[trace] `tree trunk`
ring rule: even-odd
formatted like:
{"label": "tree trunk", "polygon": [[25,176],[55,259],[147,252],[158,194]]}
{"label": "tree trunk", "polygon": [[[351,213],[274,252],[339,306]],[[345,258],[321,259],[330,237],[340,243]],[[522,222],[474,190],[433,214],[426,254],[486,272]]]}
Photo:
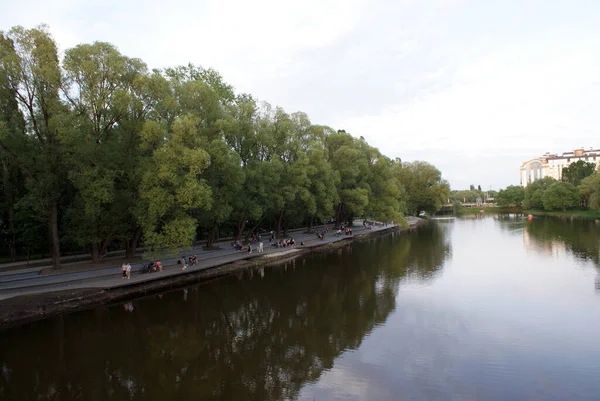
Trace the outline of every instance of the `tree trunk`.
{"label": "tree trunk", "polygon": [[100,259],[103,260],[103,259],[106,255],[108,251],[108,245],[110,241],[110,236],[107,236],[102,243],[102,245],[100,251]]}
{"label": "tree trunk", "polygon": [[266,215],[266,213],[263,213],[263,214],[257,222],[251,229],[250,232],[253,233],[259,226],[262,222],[264,218]]}
{"label": "tree trunk", "polygon": [[7,206],[7,211],[9,238],[8,243],[11,263],[16,261],[16,236],[14,226],[14,193],[10,175],[9,167],[7,164],[3,164],[2,178],[3,178],[5,194],[5,199]]}
{"label": "tree trunk", "polygon": [[52,201],[50,207],[50,217],[49,226],[51,242],[51,247],[50,252],[52,259],[52,266],[55,270],[61,267],[60,262],[60,247],[58,231],[58,206],[56,201]]}
{"label": "tree trunk", "polygon": [[283,212],[284,214],[283,208],[280,212],[278,219],[276,221],[276,233],[277,237],[280,237],[281,229],[281,225],[283,218]]}
{"label": "tree trunk", "polygon": [[335,225],[334,229],[336,229],[336,230],[340,228],[340,222],[342,218],[342,203],[339,203],[336,209],[336,214]]}
{"label": "tree trunk", "polygon": [[244,214],[243,217],[238,219],[236,223],[236,231],[234,237],[235,240],[240,240],[245,226],[246,217]]}
{"label": "tree trunk", "polygon": [[211,247],[215,240],[217,231],[217,226],[215,225],[210,231],[208,235],[207,240],[206,247],[209,248]]}
{"label": "tree trunk", "polygon": [[131,242],[128,243],[126,249],[126,258],[130,260],[134,258],[135,256],[135,252],[138,246],[139,241],[141,237],[142,231],[141,226],[140,228],[139,226],[135,228],[132,238]]}
{"label": "tree trunk", "polygon": [[92,244],[91,255],[92,259],[92,263],[99,263],[100,261],[100,252],[99,248],[100,248],[99,244],[97,241],[93,241]]}
{"label": "tree trunk", "polygon": [[8,214],[9,231],[10,235],[9,246],[10,258],[11,262],[16,262],[16,237],[14,225],[14,210],[12,204],[9,205]]}

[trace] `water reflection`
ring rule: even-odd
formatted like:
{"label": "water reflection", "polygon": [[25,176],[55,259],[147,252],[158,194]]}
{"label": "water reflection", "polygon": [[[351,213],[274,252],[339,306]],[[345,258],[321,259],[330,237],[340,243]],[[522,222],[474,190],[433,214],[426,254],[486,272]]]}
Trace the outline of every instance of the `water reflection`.
{"label": "water reflection", "polygon": [[599,224],[595,221],[587,220],[548,218],[537,218],[532,221],[525,223],[523,233],[524,239],[524,243],[527,249],[548,255],[563,255],[567,252],[571,253],[581,260],[593,262],[596,267],[600,267],[600,238],[598,234],[598,228]]}
{"label": "water reflection", "polygon": [[108,307],[62,316],[0,333],[0,400],[162,400],[169,399],[270,400],[295,399],[303,385],[317,380],[325,369],[331,368],[336,358],[346,350],[358,348],[366,334],[385,321],[393,310],[400,280],[412,278],[423,281],[433,278],[451,253],[444,227],[431,225],[411,234],[390,236],[350,245],[328,254],[320,254],[272,268],[252,270],[219,281]]}

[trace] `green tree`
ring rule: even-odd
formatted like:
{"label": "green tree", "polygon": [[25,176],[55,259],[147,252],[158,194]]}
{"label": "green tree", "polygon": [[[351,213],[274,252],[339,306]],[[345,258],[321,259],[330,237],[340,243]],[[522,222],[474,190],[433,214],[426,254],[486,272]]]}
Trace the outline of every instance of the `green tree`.
{"label": "green tree", "polygon": [[[18,149],[21,141],[25,140],[25,121],[17,103],[15,91],[8,84],[6,74],[0,74],[0,169],[1,179],[0,184],[1,188],[0,195],[0,237],[8,247],[11,261],[15,261],[17,254],[17,240],[18,228],[15,223],[15,213],[17,203],[24,193],[23,176],[17,162],[17,158],[12,155],[10,149]],[[13,49],[13,45],[0,34],[0,49],[4,51]]]}
{"label": "green tree", "polygon": [[70,168],[69,178],[77,190],[77,196],[69,214],[72,237],[82,246],[91,245],[92,262],[99,262],[107,252],[109,242],[117,236],[128,231],[126,215],[127,209],[122,208],[120,202],[116,202],[118,178],[124,174],[122,160],[127,156],[122,135],[128,135],[127,131],[116,129],[132,111],[135,93],[133,88],[138,84],[137,80],[147,72],[145,66],[140,60],[128,58],[120,54],[114,46],[103,42],[96,42],[92,44],[83,44],[67,50],[64,59],[64,78],[63,82],[64,94],[70,105],[76,119],[72,120],[71,129],[65,129],[61,139],[68,152]]}
{"label": "green tree", "polygon": [[309,225],[312,229],[313,218],[323,221],[327,221],[331,218],[334,207],[339,201],[337,189],[340,184],[340,178],[338,173],[334,170],[329,161],[329,156],[325,141],[326,135],[331,132],[330,128],[319,126],[311,126],[308,132],[302,140],[303,151],[307,153],[308,159],[307,174],[310,184],[308,191],[308,197],[299,209],[305,211],[309,218]]}
{"label": "green tree", "polygon": [[450,199],[453,200],[465,203],[474,203],[480,195],[481,194],[476,191],[468,190],[455,190],[450,192]]}
{"label": "green tree", "polygon": [[523,205],[525,209],[544,209],[543,200],[543,195],[546,189],[551,185],[557,182],[554,178],[550,177],[545,177],[529,184],[525,189]]}
{"label": "green tree", "polygon": [[370,167],[371,172],[369,181],[371,190],[370,195],[370,200],[365,212],[367,216],[384,222],[391,221],[397,222],[401,224],[406,224],[404,217],[406,209],[406,196],[405,189],[399,181],[397,174],[394,173],[394,169],[397,165],[390,159],[380,154],[375,161]]}
{"label": "green tree", "polygon": [[500,190],[495,198],[497,205],[505,207],[512,206],[521,207],[525,196],[525,189],[520,186],[507,186],[504,190]]}
{"label": "green tree", "polygon": [[162,145],[153,150],[152,157],[145,163],[146,171],[142,177],[140,192],[140,204],[138,220],[142,226],[145,243],[150,249],[152,253],[178,250],[183,247],[189,247],[196,237],[197,221],[193,216],[194,211],[210,208],[212,201],[210,188],[200,174],[208,167],[211,158],[206,151],[200,147],[200,139],[198,133],[199,120],[190,114],[176,119],[171,130],[167,131],[156,122],[150,121],[146,123],[142,132],[142,141],[141,146],[147,149],[152,147],[154,143],[163,141]]}
{"label": "green tree", "polygon": [[579,187],[580,196],[584,199],[584,203],[591,209],[600,210],[600,174],[594,174],[583,179]]}
{"label": "green tree", "polygon": [[402,163],[401,168],[397,170],[400,183],[405,187],[408,198],[407,207],[409,213],[417,216],[423,211],[433,214],[446,202],[450,195],[450,191],[448,182],[442,179],[441,172],[435,166],[423,161],[417,161],[410,163]]}
{"label": "green tree", "polygon": [[369,202],[370,187],[368,183],[368,172],[370,160],[366,148],[360,147],[359,141],[354,138],[349,134],[343,131],[338,131],[327,138],[330,151],[331,163],[333,169],[338,173],[340,178],[339,185],[337,189],[339,201],[335,208],[335,213],[336,229],[342,223],[353,219],[354,216],[362,216]]}
{"label": "green tree", "polygon": [[579,200],[579,197],[577,189],[573,184],[564,182],[556,182],[549,186],[544,192],[542,198],[544,208],[549,211],[559,209],[566,211],[566,208],[576,206]]}
{"label": "green tree", "polygon": [[562,172],[562,180],[570,183],[577,187],[583,179],[593,174],[596,170],[596,164],[594,163],[586,162],[582,160],[578,160],[577,162],[572,163],[566,167],[563,167]]}
{"label": "green tree", "polygon": [[[50,246],[53,268],[60,268],[59,207],[65,176],[59,133],[61,126],[61,118],[66,110],[59,96],[61,85],[61,74],[56,44],[50,35],[46,26],[26,30],[22,27],[14,27],[7,33],[0,33],[0,72],[5,89],[14,94],[20,108],[24,111],[27,129],[24,137],[5,142],[5,151],[11,155],[13,162],[21,168],[25,176],[25,182],[31,202],[36,212],[45,217],[49,228]],[[13,134],[20,135],[19,131]]]}

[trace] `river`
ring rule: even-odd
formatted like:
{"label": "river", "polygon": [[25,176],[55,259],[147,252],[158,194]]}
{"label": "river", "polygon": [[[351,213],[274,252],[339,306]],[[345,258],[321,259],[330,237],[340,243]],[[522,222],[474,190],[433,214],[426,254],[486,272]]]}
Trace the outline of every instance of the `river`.
{"label": "river", "polygon": [[279,266],[248,271],[207,283],[108,306],[62,315],[0,332],[0,400],[258,400],[599,400],[600,392],[600,223],[538,218],[530,222],[516,215],[469,218],[440,220],[409,233],[388,235],[359,242],[325,253],[317,253]]}

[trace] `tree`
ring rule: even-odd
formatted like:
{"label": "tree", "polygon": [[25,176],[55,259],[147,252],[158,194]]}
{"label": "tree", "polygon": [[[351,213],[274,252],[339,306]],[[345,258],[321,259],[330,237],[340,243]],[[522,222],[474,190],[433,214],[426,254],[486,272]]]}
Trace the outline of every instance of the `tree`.
{"label": "tree", "polygon": [[31,202],[39,214],[45,216],[49,227],[50,249],[53,268],[60,268],[59,205],[65,179],[65,174],[59,132],[61,125],[61,118],[66,110],[59,96],[61,85],[61,75],[56,44],[48,32],[47,27],[43,25],[37,28],[27,30],[21,27],[14,27],[7,33],[0,33],[0,73],[3,77],[4,89],[14,93],[19,106],[24,112],[27,125],[25,136],[2,144],[5,151],[11,155],[13,162],[21,168],[25,176],[25,182]]}
{"label": "tree", "polygon": [[477,191],[481,192],[482,190],[480,185],[477,186]]}
{"label": "tree", "polygon": [[500,190],[496,197],[496,203],[500,206],[506,207],[511,206],[521,207],[525,196],[525,191],[523,187],[519,186],[509,186],[503,190]]}
{"label": "tree", "polygon": [[544,208],[549,211],[559,209],[566,211],[566,207],[571,207],[578,204],[579,198],[577,189],[573,184],[564,182],[556,182],[549,186],[545,191],[542,197]]}
{"label": "tree", "polygon": [[580,196],[584,199],[584,203],[591,209],[600,210],[600,174],[594,174],[583,179],[579,187]]}
{"label": "tree", "polygon": [[162,145],[153,150],[152,157],[145,163],[146,171],[142,177],[140,192],[140,208],[138,208],[138,220],[142,225],[145,243],[153,253],[177,250],[191,245],[196,235],[197,221],[192,215],[194,211],[210,208],[212,201],[210,188],[200,174],[207,168],[210,158],[206,151],[199,147],[200,142],[198,134],[198,119],[190,114],[176,119],[171,130],[165,131],[163,127],[152,121],[146,122],[142,135],[142,147],[152,147],[154,143],[163,141]]}
{"label": "tree", "polygon": [[[3,242],[8,244],[10,260],[15,262],[17,251],[17,233],[18,229],[15,223],[15,213],[18,200],[22,197],[25,191],[23,184],[23,175],[15,157],[5,148],[16,149],[20,147],[19,142],[25,139],[25,121],[19,108],[14,90],[9,87],[6,74],[0,74],[0,173],[1,179],[0,184],[2,189],[0,193],[0,231]],[[2,43],[0,49],[9,49],[13,48],[12,43]],[[0,35],[0,41],[8,40]]]}
{"label": "tree", "polygon": [[64,69],[63,90],[75,117],[69,125],[74,129],[65,129],[62,139],[66,149],[68,149],[70,170],[69,175],[70,180],[77,189],[77,195],[70,214],[72,235],[81,246],[91,245],[92,262],[99,262],[106,253],[109,241],[121,233],[127,232],[127,209],[121,208],[122,202],[116,202],[118,178],[126,173],[122,171],[123,161],[128,155],[123,136],[127,136],[127,131],[117,129],[120,124],[133,110],[134,87],[138,78],[145,74],[146,67],[140,60],[128,58],[120,54],[114,46],[103,42],[96,42],[92,45],[83,44],[67,50],[64,59]]}
{"label": "tree", "polygon": [[423,211],[433,214],[446,202],[450,194],[449,184],[443,179],[440,171],[432,165],[423,161],[417,161],[410,163],[402,163],[397,171],[399,180],[406,190],[408,198],[407,207],[409,213],[417,216]]}
{"label": "tree", "polygon": [[359,147],[360,143],[348,133],[338,131],[327,138],[330,151],[331,163],[332,167],[338,173],[340,178],[339,185],[337,189],[339,201],[334,210],[335,214],[336,228],[341,224],[350,220],[355,216],[362,216],[369,202],[369,196],[370,188],[368,182],[369,156],[365,147]]}
{"label": "tree", "polygon": [[525,189],[523,205],[524,209],[543,209],[544,207],[542,198],[545,191],[549,186],[557,182],[554,178],[550,177],[545,177],[529,184]]}
{"label": "tree", "polygon": [[332,213],[334,206],[339,200],[337,189],[340,184],[340,179],[339,175],[332,167],[329,161],[328,151],[325,142],[325,137],[332,129],[320,126],[311,126],[310,131],[303,139],[302,143],[303,149],[307,154],[308,158],[307,174],[310,184],[308,191],[308,198],[304,201],[301,210],[305,210],[309,218],[309,225],[312,229],[313,218],[323,221],[327,221],[332,217]]}
{"label": "tree", "polygon": [[562,172],[562,180],[570,183],[577,187],[583,179],[593,174],[596,170],[596,164],[594,163],[586,162],[582,160],[578,160],[577,162],[572,163],[566,167],[563,167]]}
{"label": "tree", "polygon": [[251,231],[268,222],[279,233],[284,227],[309,225],[334,218],[338,226],[359,216],[402,222],[404,212],[436,211],[449,195],[449,187],[436,168],[424,162],[402,163],[400,159],[393,161],[362,139],[345,132],[313,124],[303,112],[288,114],[282,108],[259,102],[248,94],[237,94],[217,71],[189,65],[149,72],[143,62],[120,53],[115,46],[100,41],[67,49],[61,65],[56,46],[45,25],[34,29],[14,28],[0,35],[0,237],[3,249],[14,260],[19,251],[40,252],[49,244],[54,268],[60,267],[60,249],[70,252],[89,250],[96,263],[113,247],[125,248],[127,257],[132,258],[139,243],[153,253],[176,250],[188,246],[201,234],[209,246],[221,231],[240,237],[247,228]]}
{"label": "tree", "polygon": [[480,195],[477,191],[467,190],[455,190],[450,192],[450,199],[453,200],[460,202],[467,203],[474,203]]}
{"label": "tree", "polygon": [[395,174],[394,169],[397,165],[390,159],[380,154],[375,163],[371,164],[371,177],[369,181],[371,189],[370,200],[365,212],[367,216],[382,221],[393,221],[402,224],[406,224],[404,217],[406,209],[406,196],[405,189],[399,181],[397,174]]}

